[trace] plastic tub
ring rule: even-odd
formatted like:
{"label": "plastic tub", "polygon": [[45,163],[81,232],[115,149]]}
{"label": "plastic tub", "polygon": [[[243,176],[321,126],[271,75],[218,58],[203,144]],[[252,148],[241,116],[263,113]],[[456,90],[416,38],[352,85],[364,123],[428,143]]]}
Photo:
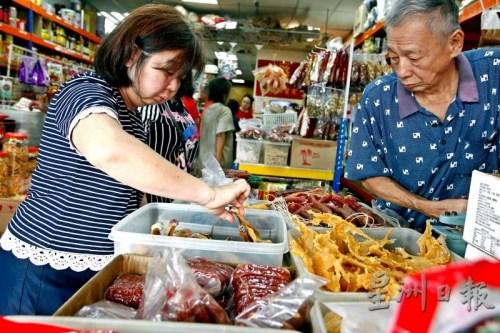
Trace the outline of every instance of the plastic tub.
{"label": "plastic tub", "polygon": [[331,302],[323,303],[316,301],[310,311],[310,317],[313,333],[328,333],[324,318],[328,312],[333,312],[342,317],[341,332],[358,332],[383,333],[388,331],[397,303],[390,303],[389,309],[373,310],[369,310],[373,305],[372,303],[354,302]]}
{"label": "plastic tub", "polygon": [[[385,236],[387,232],[392,231],[389,239],[394,239],[394,243],[386,245],[386,248],[390,249],[400,247],[406,250],[409,254],[414,255],[418,254],[419,249],[418,248],[417,241],[422,234],[421,234],[415,230],[407,228],[368,228],[363,231],[369,236],[375,239],[381,239]],[[316,300],[327,302],[370,302],[369,293],[368,292],[333,292],[321,289],[316,290],[314,295]],[[291,256],[293,264],[296,266],[298,278],[304,275],[310,275],[300,258],[292,254]],[[464,259],[451,251],[451,261],[458,261]]]}
{"label": "plastic tub", "polygon": [[240,163],[251,163],[256,164],[260,162],[260,158],[263,141],[260,140],[244,139],[237,137],[236,140],[237,147],[236,150],[236,161]]}
{"label": "plastic tub", "polygon": [[[210,260],[228,263],[249,263],[281,266],[284,253],[288,252],[288,243],[285,223],[281,215],[274,211],[251,209],[246,209],[246,217],[260,233],[262,239],[272,241],[272,243],[252,243],[240,241],[238,225],[221,219],[210,213],[205,209],[196,205],[169,204],[165,203],[153,203],[142,207],[125,218],[113,227],[109,236],[115,243],[115,254],[132,253],[146,255],[153,255],[154,250],[159,250],[166,247],[184,249],[183,256],[190,257],[200,256]],[[178,229],[187,228],[195,232],[210,233],[213,239],[199,239],[150,235],[150,226],[157,222],[167,222],[174,218],[180,221]]]}
{"label": "plastic tub", "polygon": [[290,145],[292,144],[288,143],[265,141],[264,145],[264,149],[263,162],[265,165],[284,166],[288,165],[288,160]]}

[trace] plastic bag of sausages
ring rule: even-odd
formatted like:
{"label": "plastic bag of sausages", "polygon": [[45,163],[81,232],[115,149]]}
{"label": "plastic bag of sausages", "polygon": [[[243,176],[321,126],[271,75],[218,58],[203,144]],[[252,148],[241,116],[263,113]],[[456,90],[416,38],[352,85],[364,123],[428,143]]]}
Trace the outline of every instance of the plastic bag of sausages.
{"label": "plastic bag of sausages", "polygon": [[199,286],[191,269],[187,264],[179,251],[171,249],[165,249],[155,255],[149,266],[144,285],[143,299],[137,313],[136,319],[147,319],[157,321],[170,321],[191,322],[208,323],[229,324],[230,320],[226,312],[215,300],[209,293]]}
{"label": "plastic bag of sausages", "polygon": [[263,299],[258,300],[241,312],[235,319],[236,324],[250,327],[261,328],[288,329],[297,330],[303,326],[309,310],[312,296],[315,290],[325,284],[324,280],[314,277],[306,276],[295,280],[275,293]]}

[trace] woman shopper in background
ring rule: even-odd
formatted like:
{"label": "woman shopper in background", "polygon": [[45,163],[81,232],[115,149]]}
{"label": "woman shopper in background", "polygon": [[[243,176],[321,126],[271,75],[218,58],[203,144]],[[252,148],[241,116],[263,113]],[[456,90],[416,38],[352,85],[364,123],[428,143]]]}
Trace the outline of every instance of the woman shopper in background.
{"label": "woman shopper in background", "polygon": [[231,83],[224,78],[220,77],[210,81],[208,85],[208,99],[214,102],[202,113],[200,148],[199,157],[196,163],[198,172],[203,168],[203,162],[211,155],[215,156],[222,168],[230,169],[233,162],[233,140],[232,133],[234,130],[233,120],[231,110],[225,104],[231,88]]}
{"label": "woman shopper in background", "polygon": [[247,94],[242,97],[239,111],[236,113],[236,117],[238,121],[244,119],[249,119],[253,118],[253,103],[254,99],[251,95]]}
{"label": "woman shopper in background", "polygon": [[26,200],[20,205],[1,239],[0,262],[2,269],[0,276],[0,315],[23,314],[50,315],[91,277],[112,259],[114,247],[107,235],[117,222],[138,208],[143,192],[165,197],[195,202],[206,207],[223,218],[231,218],[224,206],[229,203],[241,207],[250,190],[246,182],[237,182],[223,187],[213,188],[177,168],[147,146],[141,118],[135,109],[145,105],[162,103],[174,97],[182,81],[193,69],[200,71],[203,65],[199,40],[175,9],[166,5],[146,5],[133,11],[102,41],[95,58],[96,71],[82,74],[63,84],[50,103],[42,134],[38,164],[33,176],[30,192]]}

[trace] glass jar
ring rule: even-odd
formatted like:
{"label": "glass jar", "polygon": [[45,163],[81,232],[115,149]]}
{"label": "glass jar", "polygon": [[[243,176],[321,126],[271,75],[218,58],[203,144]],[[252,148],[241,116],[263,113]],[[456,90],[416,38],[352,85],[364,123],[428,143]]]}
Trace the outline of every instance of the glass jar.
{"label": "glass jar", "polygon": [[9,183],[8,188],[10,196],[23,195],[27,194],[27,183],[26,170],[28,162],[28,137],[26,134],[18,132],[7,132],[5,136],[5,141],[3,147],[3,149],[7,154],[9,169]]}
{"label": "glass jar", "polygon": [[29,146],[28,149],[28,161],[26,170],[29,176],[33,173],[36,167],[37,160],[38,156],[39,148],[36,146]]}
{"label": "glass jar", "polygon": [[8,156],[6,152],[2,151],[0,151],[0,198],[5,198],[10,196],[9,189],[9,169]]}
{"label": "glass jar", "polygon": [[5,135],[5,121],[8,117],[7,115],[1,114],[0,115],[0,145],[2,141],[3,142]]}

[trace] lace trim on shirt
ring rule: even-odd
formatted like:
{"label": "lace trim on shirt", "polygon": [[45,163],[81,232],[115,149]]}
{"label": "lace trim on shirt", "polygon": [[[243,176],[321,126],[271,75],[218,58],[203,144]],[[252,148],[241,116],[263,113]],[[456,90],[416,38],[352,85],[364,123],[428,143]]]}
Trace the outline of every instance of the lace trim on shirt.
{"label": "lace trim on shirt", "polygon": [[80,272],[89,269],[93,271],[100,271],[106,264],[110,262],[114,255],[94,255],[74,253],[41,248],[27,243],[19,239],[12,234],[7,229],[0,240],[0,245],[4,250],[11,251],[17,258],[24,259],[29,259],[31,263],[38,266],[48,264],[53,268],[57,270],[63,270],[69,268],[76,272]]}

